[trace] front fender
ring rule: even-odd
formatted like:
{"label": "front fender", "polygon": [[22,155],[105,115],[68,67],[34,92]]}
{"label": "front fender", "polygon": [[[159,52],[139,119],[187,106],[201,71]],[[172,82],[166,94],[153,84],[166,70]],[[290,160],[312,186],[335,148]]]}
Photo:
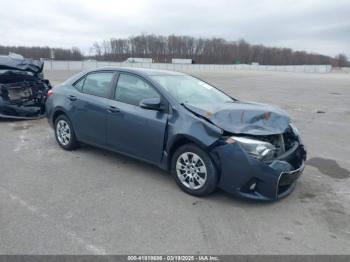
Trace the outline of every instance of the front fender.
{"label": "front fender", "polygon": [[164,142],[164,148],[163,157],[161,163],[161,167],[168,168],[168,160],[172,157],[169,153],[173,151],[174,145],[181,139],[185,139],[192,142],[200,147],[204,149],[209,148],[222,136],[222,130],[206,121],[191,114],[181,114],[174,108],[173,111],[168,120],[166,134]]}

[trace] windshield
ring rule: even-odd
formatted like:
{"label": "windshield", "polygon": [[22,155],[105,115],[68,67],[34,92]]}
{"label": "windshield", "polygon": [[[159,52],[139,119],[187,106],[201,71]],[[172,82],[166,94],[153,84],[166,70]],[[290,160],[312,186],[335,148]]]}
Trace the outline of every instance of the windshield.
{"label": "windshield", "polygon": [[210,104],[215,103],[222,103],[233,102],[233,99],[223,93],[214,87],[198,79],[191,76],[184,75],[176,76],[168,76],[151,76],[151,78],[157,82],[171,94],[179,103],[198,104],[202,104],[206,103]]}

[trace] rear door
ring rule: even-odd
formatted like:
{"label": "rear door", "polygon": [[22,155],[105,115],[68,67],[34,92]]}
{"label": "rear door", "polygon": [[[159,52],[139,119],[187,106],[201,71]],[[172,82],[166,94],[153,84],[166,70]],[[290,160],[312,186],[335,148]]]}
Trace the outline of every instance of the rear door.
{"label": "rear door", "polygon": [[115,71],[99,71],[90,73],[80,80],[74,85],[78,92],[69,95],[68,98],[72,106],[70,112],[70,116],[72,120],[75,132],[79,140],[92,144],[104,146],[106,145],[106,128],[108,111],[108,101],[111,97],[112,93],[112,85],[115,74]]}
{"label": "rear door", "polygon": [[110,108],[110,112],[108,116],[107,131],[107,145],[115,150],[129,154],[141,159],[158,164],[162,157],[164,137],[167,121],[168,114],[164,111],[148,110],[140,107],[139,103],[142,99],[160,97],[162,96],[154,89],[152,85],[142,78],[133,74],[120,72],[115,92],[114,99],[109,102]]}

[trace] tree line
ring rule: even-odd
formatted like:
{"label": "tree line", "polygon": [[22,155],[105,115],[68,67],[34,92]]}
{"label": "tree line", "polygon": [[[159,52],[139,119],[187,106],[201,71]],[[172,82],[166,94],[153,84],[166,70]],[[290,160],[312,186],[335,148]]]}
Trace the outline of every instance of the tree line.
{"label": "tree line", "polygon": [[153,58],[154,62],[171,62],[171,58],[184,58],[193,59],[195,63],[204,64],[249,64],[255,62],[264,65],[293,65],[316,64],[330,64],[334,66],[347,66],[349,63],[345,55],[341,54],[335,57],[301,51],[294,51],[289,48],[267,47],[263,45],[254,45],[250,44],[244,40],[230,41],[220,38],[197,38],[189,36],[178,36],[174,35],[164,36],[159,36],[151,34],[141,34],[143,35],[134,36],[127,38],[112,38],[112,39],[94,43],[91,50],[95,54],[93,57],[98,60],[117,61],[124,61],[129,57]]}
{"label": "tree line", "polygon": [[55,60],[73,60],[92,59],[108,61],[115,61],[119,62],[124,61],[129,57],[152,58],[154,62],[167,63],[171,63],[171,58],[183,58],[192,59],[195,63],[202,64],[243,64],[258,63],[264,65],[287,65],[330,64],[336,67],[350,66],[346,56],[344,54],[340,54],[334,57],[302,51],[295,51],[289,48],[269,47],[262,45],[254,45],[250,44],[244,40],[233,41],[229,41],[222,38],[197,38],[189,36],[181,36],[173,35],[165,36],[149,34],[143,34],[126,38],[113,38],[99,42],[95,42],[90,49],[89,55],[84,55],[79,49],[75,47],[71,49],[42,47],[8,46],[0,46],[0,55],[6,55],[12,52],[36,59],[43,58],[51,58],[53,54]]}
{"label": "tree line", "polygon": [[17,46],[0,46],[0,55],[7,55],[10,53],[14,53],[19,54],[27,58],[41,59],[41,58],[45,59],[49,59],[53,58],[57,60],[82,60],[84,57],[81,51],[77,47],[73,47],[72,49],[57,48],[43,47],[39,47],[33,46],[35,47]]}

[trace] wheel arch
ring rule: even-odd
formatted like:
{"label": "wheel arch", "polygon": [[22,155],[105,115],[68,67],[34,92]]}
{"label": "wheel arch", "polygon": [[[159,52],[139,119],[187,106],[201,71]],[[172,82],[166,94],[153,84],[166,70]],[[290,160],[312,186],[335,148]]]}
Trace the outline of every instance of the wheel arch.
{"label": "wheel arch", "polygon": [[194,144],[204,150],[206,150],[208,147],[193,137],[185,135],[177,135],[173,140],[169,147],[168,151],[167,168],[170,171],[172,158],[177,149],[186,144],[190,144],[190,143]]}
{"label": "wheel arch", "polygon": [[52,121],[54,129],[55,127],[55,123],[58,117],[62,115],[63,115],[67,118],[68,118],[69,121],[72,127],[76,137],[77,137],[78,140],[79,138],[77,134],[76,135],[76,131],[74,125],[74,124],[71,119],[68,115],[66,111],[65,110],[61,108],[57,108],[54,112],[52,116]]}
{"label": "wheel arch", "polygon": [[[55,110],[52,116],[53,126],[55,134],[56,139],[60,146],[64,148],[66,150],[71,150],[76,149],[79,145],[79,139],[76,134],[74,126],[70,118],[66,112],[64,111],[66,110],[60,109],[59,108]],[[58,142],[57,135],[56,123],[57,119],[61,116],[64,116],[68,121],[70,126],[71,132],[73,134],[71,134],[73,141],[72,143],[68,148]]]}
{"label": "wheel arch", "polygon": [[57,118],[61,115],[63,115],[67,117],[70,121],[72,124],[71,120],[67,114],[64,109],[60,108],[57,108],[54,112],[52,116],[52,122],[54,126],[55,123]]}

